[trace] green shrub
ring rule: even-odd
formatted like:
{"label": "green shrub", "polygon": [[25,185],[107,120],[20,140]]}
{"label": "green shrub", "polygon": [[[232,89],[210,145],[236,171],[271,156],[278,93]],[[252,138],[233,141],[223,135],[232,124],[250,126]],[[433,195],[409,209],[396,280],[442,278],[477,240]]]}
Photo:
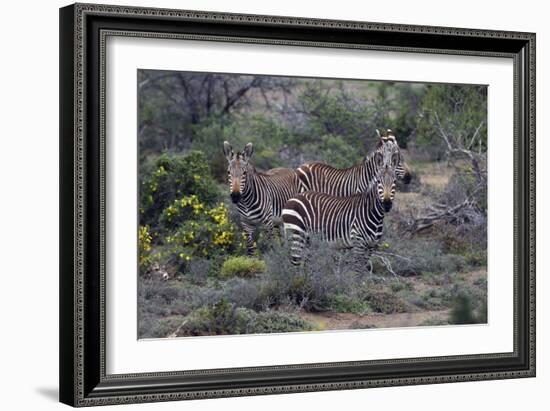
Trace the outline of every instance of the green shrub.
{"label": "green shrub", "polygon": [[459,293],[456,298],[450,315],[450,323],[455,324],[468,324],[487,323],[487,301],[486,296],[480,301],[475,301],[477,295],[473,294]]}
{"label": "green shrub", "polygon": [[266,269],[266,265],[264,261],[256,258],[241,256],[231,257],[225,260],[221,268],[220,275],[223,278],[236,277],[251,277],[263,273]]}
{"label": "green shrub", "polygon": [[414,287],[413,287],[412,283],[407,281],[401,280],[396,280],[390,283],[390,287],[391,291],[395,293],[402,292],[408,292],[412,291]]}
{"label": "green shrub", "polygon": [[207,160],[203,153],[198,151],[190,151],[184,155],[176,154],[164,154],[151,158],[143,163],[140,170],[140,220],[142,225],[148,225],[155,229],[159,229],[160,216],[164,209],[171,205],[177,200],[194,195],[203,203],[208,206],[213,204],[221,196],[218,187],[211,176]]}
{"label": "green shrub", "polygon": [[451,312],[450,322],[454,324],[471,324],[476,322],[474,314],[471,298],[464,294],[457,297],[453,308]]}
{"label": "green shrub", "polygon": [[143,275],[150,271],[151,268],[155,262],[158,262],[159,258],[159,254],[153,252],[152,247],[153,238],[148,225],[140,226],[138,230],[138,257],[139,271],[141,275]]}
{"label": "green shrub", "polygon": [[[395,273],[405,277],[422,275],[422,273],[449,274],[453,274],[461,271],[467,266],[465,257],[461,255],[446,253],[443,249],[442,242],[437,239],[431,239],[423,237],[416,237],[410,238],[396,230],[390,225],[385,223],[385,243],[389,246],[388,251],[401,255],[400,259],[389,254],[388,259],[391,263],[392,268]],[[374,273],[386,272],[386,268],[374,258]]]}
{"label": "green shrub", "polygon": [[210,307],[202,307],[192,312],[182,320],[182,325],[180,328],[179,335],[212,335],[239,334],[243,333],[249,320],[246,309],[238,308],[233,304],[229,303],[226,299],[222,299]]}
{"label": "green shrub", "polygon": [[213,305],[197,309],[184,318],[178,330],[178,336],[218,335],[237,334],[270,333],[304,331],[309,331],[315,329],[314,325],[302,319],[294,314],[274,311],[258,312],[242,307],[238,307],[223,299]]}
{"label": "green shrub", "polygon": [[217,289],[211,284],[206,283],[204,287],[194,285],[187,281],[174,280],[164,281],[157,279],[142,277],[138,284],[138,306],[139,328],[140,338],[146,336],[151,336],[159,321],[173,316],[184,316],[201,307],[213,304],[223,298],[223,290]]}
{"label": "green shrub", "polygon": [[357,298],[344,294],[339,294],[330,299],[330,307],[331,311],[340,312],[360,314],[365,314],[372,311],[368,303]]}
{"label": "green shrub", "polygon": [[366,300],[368,304],[374,312],[389,314],[396,313],[407,312],[407,306],[405,302],[400,298],[394,294],[389,292],[383,291],[370,291],[366,296]]}
{"label": "green shrub", "polygon": [[230,220],[228,209],[223,203],[211,208],[200,202],[196,196],[190,196],[177,200],[174,204],[165,209],[160,218],[168,221],[177,220],[184,220],[176,227],[172,228],[162,240],[164,245],[165,264],[173,266],[178,272],[186,272],[191,261],[196,258],[203,258],[214,259],[218,256],[242,252],[244,245],[242,236],[238,233],[236,225]]}
{"label": "green shrub", "polygon": [[311,323],[301,318],[294,314],[270,310],[265,312],[258,312],[249,325],[252,333],[274,333],[304,331],[310,331],[317,328]]}
{"label": "green shrub", "polygon": [[180,316],[164,319],[161,319],[155,322],[148,334],[142,336],[142,338],[164,338],[169,336],[174,332],[181,323],[182,317]]}
{"label": "green shrub", "polygon": [[452,294],[450,288],[441,288],[433,288],[427,291],[421,295],[421,299],[417,303],[416,305],[423,308],[427,310],[440,310],[449,307],[452,303]]}

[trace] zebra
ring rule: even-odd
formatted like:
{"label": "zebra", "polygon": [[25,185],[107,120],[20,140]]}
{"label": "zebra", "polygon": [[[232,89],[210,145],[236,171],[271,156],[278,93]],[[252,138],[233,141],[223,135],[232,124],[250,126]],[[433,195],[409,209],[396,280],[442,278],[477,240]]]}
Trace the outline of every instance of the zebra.
{"label": "zebra", "polygon": [[[380,240],[383,232],[383,221],[385,214],[391,210],[395,194],[396,175],[395,170],[398,160],[392,151],[392,147],[385,145],[390,143],[383,143],[383,150],[374,152],[371,156],[380,167],[380,171],[375,174],[372,182],[364,192],[348,196],[339,196],[311,191],[307,191],[297,195],[288,200],[282,212],[283,224],[286,238],[290,241],[291,261],[293,265],[299,265],[302,259],[302,253],[310,235],[315,233],[320,235],[322,240],[334,243],[339,241],[344,248],[351,248],[356,255],[368,259]],[[387,163],[384,158],[389,159]]]}
{"label": "zebra", "polygon": [[[323,162],[312,162],[301,165],[297,169],[302,185],[302,191],[314,191],[341,196],[348,196],[365,191],[373,178],[376,171],[376,167],[372,161],[373,156],[366,156],[362,162],[351,167],[342,169],[335,168]],[[410,183],[412,176],[411,172],[403,157],[394,134],[390,128],[382,136],[377,129],[380,140],[374,151],[380,151],[385,143],[393,143],[398,160],[395,170],[397,178],[402,179],[405,184]]]}
{"label": "zebra", "polygon": [[255,229],[261,225],[265,225],[270,236],[273,231],[275,222],[280,222],[282,209],[287,200],[298,193],[301,188],[300,181],[295,169],[277,168],[263,172],[257,171],[249,161],[253,153],[253,146],[251,142],[247,144],[242,152],[235,153],[230,143],[225,140],[223,148],[224,154],[228,162],[228,167],[230,198],[236,206],[241,218],[241,225],[246,237],[247,255],[253,254],[255,247],[253,236]]}

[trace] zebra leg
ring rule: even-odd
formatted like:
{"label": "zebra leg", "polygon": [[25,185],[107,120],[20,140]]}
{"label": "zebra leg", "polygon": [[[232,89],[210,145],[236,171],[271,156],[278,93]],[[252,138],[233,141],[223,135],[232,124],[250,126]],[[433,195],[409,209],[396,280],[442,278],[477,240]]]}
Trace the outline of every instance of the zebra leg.
{"label": "zebra leg", "polygon": [[283,232],[284,230],[282,221],[278,221],[272,220],[271,225],[270,233],[269,234],[271,239],[276,239],[280,242],[279,243],[283,240],[284,236]]}
{"label": "zebra leg", "polygon": [[292,224],[288,224],[284,223],[284,231],[286,242],[290,249],[290,260],[292,265],[297,266],[301,264],[303,260],[303,252],[307,241],[307,237],[306,233],[296,226]]}
{"label": "zebra leg", "polygon": [[293,233],[290,238],[290,253],[291,261],[292,265],[296,266],[300,265],[303,261],[303,256],[305,245],[307,239],[300,233]]}
{"label": "zebra leg", "polygon": [[269,241],[272,241],[274,237],[275,237],[273,220],[271,219],[269,219],[265,224],[266,229],[265,230],[266,236]]}
{"label": "zebra leg", "polygon": [[365,272],[365,268],[368,267],[367,271],[372,275],[373,266],[370,257],[372,254],[373,249],[358,239],[357,238],[354,245],[352,248],[352,252],[354,264],[354,267],[361,273]]}
{"label": "zebra leg", "polygon": [[270,245],[278,245],[280,246],[284,244],[284,226],[282,221],[270,220],[270,222],[266,224],[267,229],[266,230],[266,235],[269,241]]}
{"label": "zebra leg", "polygon": [[255,229],[255,227],[245,222],[242,222],[242,227],[246,237],[247,256],[248,255],[253,255],[256,248],[255,242],[254,241],[253,236]]}

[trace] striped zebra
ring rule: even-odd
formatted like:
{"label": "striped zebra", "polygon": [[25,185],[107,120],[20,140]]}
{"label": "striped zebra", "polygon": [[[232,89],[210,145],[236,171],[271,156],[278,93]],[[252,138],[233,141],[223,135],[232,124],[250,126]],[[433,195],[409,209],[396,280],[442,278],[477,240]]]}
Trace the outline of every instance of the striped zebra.
{"label": "striped zebra", "polygon": [[242,152],[234,152],[229,142],[224,141],[224,153],[228,161],[228,166],[230,197],[232,201],[236,206],[241,217],[241,224],[246,236],[247,254],[253,254],[255,247],[253,237],[254,231],[261,225],[265,225],[270,236],[273,231],[274,223],[280,220],[282,209],[287,200],[300,192],[300,181],[295,170],[283,168],[277,168],[262,172],[256,170],[249,162],[253,152],[252,143],[248,143]]}
{"label": "striped zebra", "polygon": [[[351,167],[342,169],[335,168],[323,162],[314,162],[303,164],[297,169],[302,185],[302,191],[313,191],[342,196],[347,196],[359,193],[365,191],[369,186],[374,176],[377,169],[372,156],[367,156],[362,162]],[[394,134],[389,128],[383,136],[377,130],[380,140],[374,151],[381,151],[385,143],[393,143],[395,155],[399,158],[395,170],[397,178],[402,179],[407,185],[411,179],[411,172],[402,155]]]}
{"label": "striped zebra", "polygon": [[[290,242],[292,263],[297,266],[302,259],[303,250],[311,234],[319,234],[322,240],[334,243],[338,243],[345,248],[351,248],[355,254],[368,259],[382,236],[384,215],[391,210],[395,194],[397,156],[391,155],[392,147],[385,145],[390,143],[384,143],[383,151],[375,151],[372,155],[375,163],[379,164],[380,170],[374,177],[372,183],[364,192],[345,197],[310,191],[302,193],[288,200],[282,212],[285,235]],[[389,163],[384,161],[385,156],[391,158]]]}

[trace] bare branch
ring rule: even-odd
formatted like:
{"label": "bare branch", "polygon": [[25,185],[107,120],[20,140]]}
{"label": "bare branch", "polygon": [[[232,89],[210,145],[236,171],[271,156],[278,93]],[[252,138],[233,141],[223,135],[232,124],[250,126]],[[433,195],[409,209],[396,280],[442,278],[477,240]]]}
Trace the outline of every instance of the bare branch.
{"label": "bare branch", "polygon": [[376,250],[372,253],[371,257],[375,257],[379,259],[382,263],[388,272],[397,278],[399,277],[397,273],[393,270],[391,263],[387,256],[387,253],[386,253],[382,251]]}
{"label": "bare branch", "polygon": [[475,131],[470,141],[470,142],[467,147],[469,149],[471,149],[474,143],[475,139],[477,136],[481,128],[484,123],[482,120],[478,126]]}
{"label": "bare branch", "polygon": [[417,217],[410,226],[410,231],[416,233],[430,227],[437,221],[445,221],[449,223],[466,220],[470,217],[475,206],[474,197],[483,187],[484,183],[479,183],[473,191],[461,202],[452,206],[446,206],[442,204],[437,204],[429,208],[430,212],[426,215]]}

